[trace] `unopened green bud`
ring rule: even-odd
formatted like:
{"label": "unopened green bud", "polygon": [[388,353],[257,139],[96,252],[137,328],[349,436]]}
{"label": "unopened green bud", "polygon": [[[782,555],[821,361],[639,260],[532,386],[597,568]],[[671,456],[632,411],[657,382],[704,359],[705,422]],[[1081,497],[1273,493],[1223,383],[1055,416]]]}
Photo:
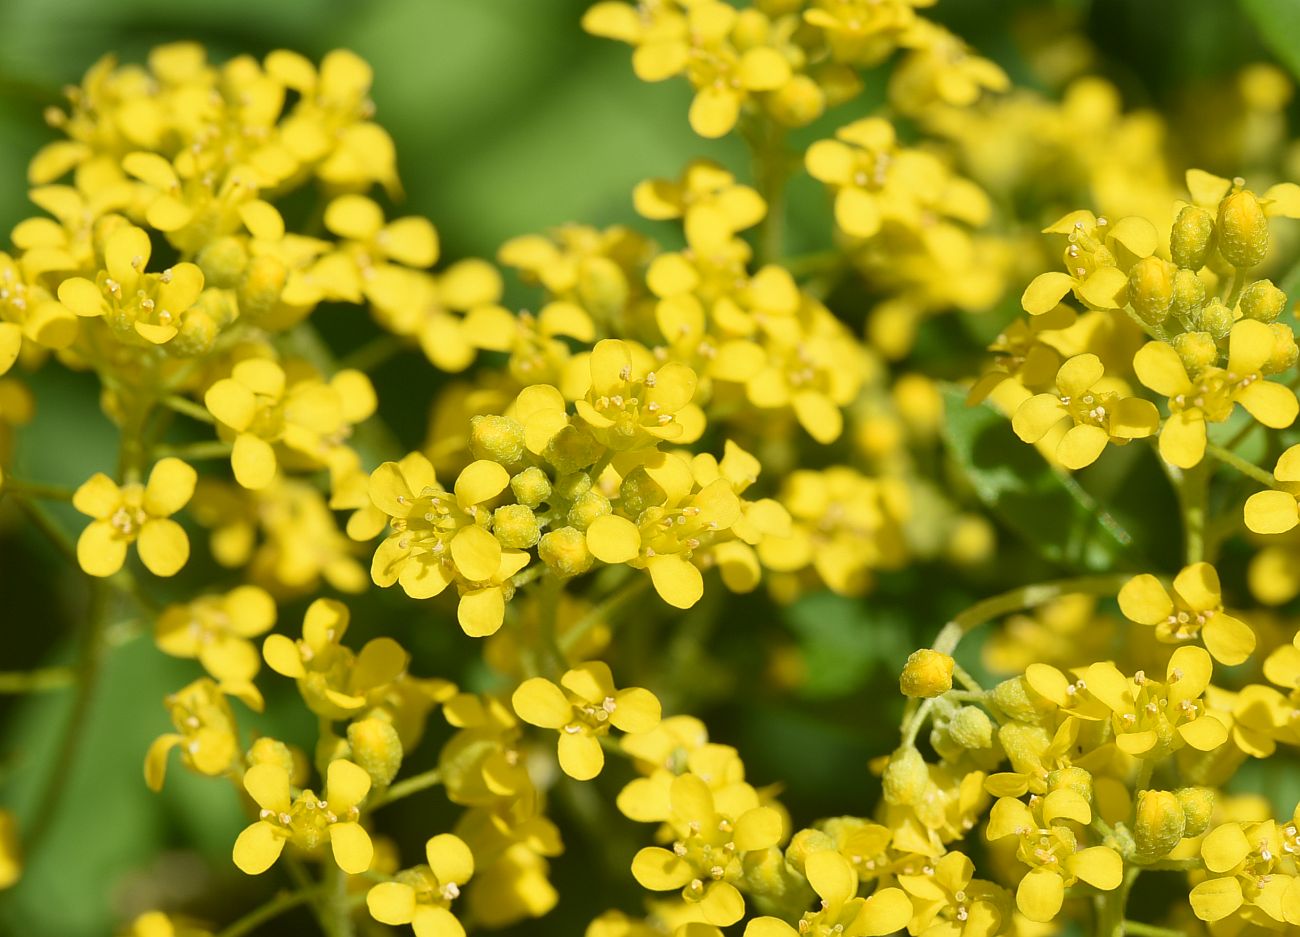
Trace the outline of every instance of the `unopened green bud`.
{"label": "unopened green bud", "polygon": [[195,260],[204,275],[205,286],[225,289],[233,289],[239,286],[249,261],[248,253],[242,241],[234,237],[227,236],[211,242],[200,251]]}
{"label": "unopened green bud", "polygon": [[1174,283],[1177,267],[1153,255],[1140,260],[1134,265],[1129,274],[1129,299],[1134,310],[1144,321],[1153,326],[1162,323],[1169,315],[1173,301]]}
{"label": "unopened green bud", "polygon": [[1240,299],[1240,307],[1244,317],[1270,323],[1275,322],[1285,310],[1287,299],[1286,294],[1267,279],[1253,281],[1242,293]]}
{"label": "unopened green bud", "polygon": [[389,785],[400,769],[403,756],[403,750],[397,731],[390,722],[376,718],[367,718],[352,722],[348,727],[347,736],[352,760],[369,774],[374,785],[381,788]]}
{"label": "unopened green bud", "polygon": [[1073,766],[1050,771],[1047,778],[1048,791],[1062,789],[1071,790],[1083,797],[1090,805],[1093,800],[1093,779],[1091,774],[1085,769]]}
{"label": "unopened green bud", "polygon": [[1199,836],[1208,829],[1215,807],[1216,797],[1214,789],[1206,787],[1186,787],[1174,792],[1182,809],[1185,820],[1184,836],[1189,837]]}
{"label": "unopened green bud", "polygon": [[585,534],[572,527],[563,527],[545,534],[539,541],[538,552],[540,559],[559,575],[566,577],[576,576],[587,571],[593,563],[593,558],[587,547]]}
{"label": "unopened green bud", "polygon": [[1274,345],[1272,353],[1262,369],[1264,374],[1275,374],[1287,370],[1295,364],[1300,354],[1294,333],[1289,325],[1278,322],[1269,325],[1274,337]]}
{"label": "unopened green bud", "polygon": [[1023,676],[1016,676],[1003,681],[994,687],[992,693],[993,701],[997,708],[1019,722],[1030,722],[1035,721],[1045,706],[1036,694],[1032,694]]}
{"label": "unopened green bud", "polygon": [[523,426],[511,417],[495,415],[479,415],[471,418],[470,449],[477,458],[497,462],[506,466],[516,465],[522,460],[525,450],[525,439]]}
{"label": "unopened green bud", "polygon": [[808,856],[816,852],[832,851],[838,848],[834,837],[827,832],[817,829],[805,828],[794,834],[785,850],[787,860],[801,871]]}
{"label": "unopened green bud", "polygon": [[1268,223],[1262,207],[1254,194],[1247,189],[1228,195],[1220,204],[1218,214],[1219,249],[1224,259],[1235,267],[1242,268],[1254,267],[1263,261],[1268,254],[1270,243]]}
{"label": "unopened green bud", "polygon": [[518,501],[530,507],[536,507],[551,498],[552,488],[549,478],[540,468],[530,467],[512,477],[510,484],[512,491]]}
{"label": "unopened green bud", "polygon": [[635,517],[648,508],[662,505],[667,499],[666,492],[649,474],[643,466],[638,466],[623,479],[619,491],[619,496],[624,511],[630,516]]}
{"label": "unopened green bud", "polygon": [[951,690],[955,662],[949,655],[930,649],[920,649],[910,654],[900,677],[900,689],[903,694],[911,698],[926,698],[935,697]]}
{"label": "unopened green bud", "polygon": [[1038,774],[1042,769],[1042,759],[1051,742],[1051,736],[1042,726],[1021,722],[1010,722],[1001,726],[998,731],[998,739],[1009,760],[1014,771],[1023,774]]}
{"label": "unopened green bud", "polygon": [[263,736],[255,740],[248,751],[246,760],[249,767],[261,764],[270,764],[284,769],[291,778],[297,776],[295,771],[296,765],[293,750],[283,742],[270,737]]}
{"label": "unopened green bud", "polygon": [[1213,336],[1209,332],[1196,331],[1180,333],[1173,338],[1172,343],[1189,375],[1195,375],[1205,368],[1216,364],[1219,357],[1219,350]]}
{"label": "unopened green bud", "polygon": [[564,427],[551,438],[546,447],[545,456],[560,474],[569,474],[592,465],[605,453],[605,447],[588,432],[571,424]]}
{"label": "unopened green bud", "polygon": [[1180,268],[1175,275],[1173,300],[1171,310],[1172,314],[1185,321],[1194,320],[1206,299],[1206,285],[1194,271]]}
{"label": "unopened green bud", "polygon": [[203,355],[212,349],[220,329],[212,315],[196,305],[185,312],[177,335],[165,347],[172,353],[188,357]]}
{"label": "unopened green bud", "polygon": [[1172,228],[1170,241],[1171,255],[1174,263],[1181,268],[1187,268],[1194,271],[1204,266],[1209,253],[1214,244],[1214,219],[1212,214],[1205,209],[1194,205],[1187,205],[1180,212]]}
{"label": "unopened green bud", "polygon": [[577,529],[584,531],[599,517],[610,513],[611,507],[608,498],[595,489],[591,488],[574,501],[567,515],[568,522]]}
{"label": "unopened green bud", "polygon": [[952,740],[965,749],[988,749],[992,743],[993,729],[992,723],[988,716],[981,708],[973,706],[963,706],[948,723],[948,729]]}
{"label": "unopened green bud", "polygon": [[1134,825],[1134,833],[1136,849],[1134,859],[1146,863],[1153,862],[1168,855],[1178,845],[1185,833],[1185,816],[1178,797],[1168,791],[1149,790],[1139,792]]}
{"label": "unopened green bud", "polygon": [[913,746],[897,749],[893,754],[884,772],[882,780],[884,797],[888,803],[895,805],[910,805],[920,802],[929,784],[929,769],[919,751]]}
{"label": "unopened green bud", "polygon": [[1231,330],[1235,320],[1233,313],[1223,302],[1215,298],[1202,308],[1196,319],[1199,329],[1209,333],[1216,341],[1226,337]]}
{"label": "unopened green bud", "polygon": [[246,269],[238,291],[238,299],[241,315],[254,323],[268,316],[275,310],[287,281],[287,270],[283,262],[269,255],[253,257]]}
{"label": "unopened green bud", "polygon": [[774,119],[787,127],[800,127],[805,126],[817,119],[824,112],[826,105],[826,96],[821,87],[808,75],[796,75],[782,86],[768,95],[764,106]]}
{"label": "unopened green bud", "polygon": [[580,498],[593,487],[591,476],[584,472],[576,472],[556,478],[554,485],[554,491],[557,497],[572,502]]}
{"label": "unopened green bud", "polygon": [[497,540],[505,547],[515,549],[527,549],[536,545],[541,537],[538,521],[532,509],[523,503],[498,507],[493,514],[493,532]]}

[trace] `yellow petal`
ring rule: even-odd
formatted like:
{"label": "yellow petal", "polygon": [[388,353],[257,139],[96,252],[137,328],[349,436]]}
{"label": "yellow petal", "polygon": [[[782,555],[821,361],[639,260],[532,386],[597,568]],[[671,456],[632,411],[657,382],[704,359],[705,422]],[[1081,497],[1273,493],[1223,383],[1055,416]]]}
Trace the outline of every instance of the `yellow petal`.
{"label": "yellow petal", "polygon": [[1237,403],[1241,404],[1256,420],[1268,427],[1278,429],[1290,427],[1300,411],[1300,402],[1293,391],[1284,385],[1272,381],[1256,380],[1245,388],[1237,391],[1233,396]]}
{"label": "yellow petal", "polygon": [[722,927],[727,927],[742,919],[744,915],[744,901],[738,889],[726,881],[716,881],[706,886],[706,892],[699,904],[701,912],[709,923]]}
{"label": "yellow petal", "polygon": [[777,844],[781,838],[784,828],[780,813],[773,808],[764,806],[751,809],[742,814],[736,821],[733,839],[737,851],[744,852],[766,849]]}
{"label": "yellow petal", "polygon": [[559,736],[558,747],[558,757],[560,766],[567,775],[577,780],[585,781],[597,777],[604,766],[604,754],[599,742],[594,736],[582,731],[571,733],[562,729]]}
{"label": "yellow petal", "polygon": [[1073,854],[1068,860],[1071,869],[1080,879],[1097,888],[1106,891],[1116,889],[1123,879],[1123,862],[1118,853],[1106,846],[1096,846],[1083,849]]}
{"label": "yellow petal", "polygon": [[450,834],[440,834],[429,839],[426,845],[426,858],[430,867],[440,884],[454,883],[461,886],[472,877],[474,870],[474,859],[469,847],[457,836]]}
{"label": "yellow petal", "polygon": [[1057,873],[1041,868],[1031,870],[1021,881],[1016,891],[1016,904],[1021,913],[1031,921],[1042,923],[1050,922],[1059,912],[1063,902],[1064,892],[1063,880]]}
{"label": "yellow petal", "polygon": [[880,229],[882,220],[879,204],[873,195],[855,186],[850,185],[840,189],[836,196],[834,207],[836,223],[846,233],[854,237],[867,238],[874,236]]}
{"label": "yellow petal", "polygon": [[127,542],[118,537],[116,529],[107,521],[97,520],[88,525],[79,537],[77,545],[77,554],[79,565],[87,574],[98,577],[108,577],[120,570],[125,560],[127,549]]}
{"label": "yellow petal", "polygon": [[610,715],[610,722],[617,728],[627,733],[638,733],[650,731],[659,723],[661,716],[661,706],[654,694],[643,688],[633,687],[618,691],[615,695],[615,709]]}
{"label": "yellow petal", "polygon": [[460,504],[467,507],[485,502],[497,496],[509,485],[510,477],[506,469],[498,463],[488,460],[477,460],[465,468],[458,477],[454,487],[455,493]]}
{"label": "yellow petal", "polygon": [[1047,312],[1056,307],[1075,284],[1074,278],[1062,272],[1052,271],[1038,275],[1026,288],[1021,299],[1022,308],[1031,315],[1039,315]]}
{"label": "yellow petal", "polygon": [[913,903],[902,889],[894,887],[880,889],[865,900],[849,930],[864,937],[880,937],[903,930],[913,916]]}
{"label": "yellow petal", "polygon": [[457,569],[466,579],[473,581],[485,581],[491,579],[499,567],[502,549],[500,543],[484,528],[473,524],[459,530],[451,541],[450,550]]}
{"label": "yellow petal", "polygon": [[82,317],[94,317],[106,315],[109,311],[109,306],[97,285],[88,279],[77,277],[72,277],[62,282],[57,289],[59,301],[76,315]]}
{"label": "yellow petal", "polygon": [[572,707],[560,688],[544,678],[536,677],[524,681],[512,694],[512,705],[519,718],[530,724],[544,728],[561,729],[572,717]]}
{"label": "yellow petal", "polygon": [[243,487],[253,490],[258,490],[267,487],[275,477],[277,470],[277,460],[273,449],[269,443],[250,433],[241,433],[235,440],[232,451],[231,464],[236,481]]}
{"label": "yellow petal", "polygon": [[297,645],[289,638],[283,635],[274,634],[267,637],[263,646],[263,655],[271,669],[284,676],[297,679],[304,676],[306,672]]}
{"label": "yellow petal", "polygon": [[370,776],[366,771],[356,764],[346,760],[338,759],[329,763],[327,771],[326,797],[336,814],[344,814],[363,800],[369,791],[372,783]]}
{"label": "yellow petal", "polygon": [[383,924],[398,925],[411,923],[415,913],[416,899],[414,889],[409,885],[397,882],[384,882],[373,886],[367,894],[367,905],[372,917]]}
{"label": "yellow petal", "polygon": [[373,844],[369,836],[358,822],[332,823],[329,828],[331,849],[338,867],[349,874],[358,875],[367,871],[371,865],[374,853]]}
{"label": "yellow petal", "polygon": [[190,553],[190,545],[184,529],[174,521],[165,518],[148,520],[141,529],[137,543],[139,555],[145,566],[156,575],[164,577],[175,575],[187,563]]}
{"label": "yellow petal", "polygon": [[1067,431],[1058,444],[1056,454],[1063,467],[1072,470],[1079,470],[1092,464],[1099,457],[1109,439],[1107,432],[1099,427],[1087,424],[1078,424]]}
{"label": "yellow petal", "polygon": [[374,201],[359,195],[345,195],[331,201],[327,207],[324,217],[324,222],[327,229],[338,236],[360,241],[368,241],[381,230],[384,220],[382,210]]}
{"label": "yellow petal", "polygon": [[1148,574],[1143,574],[1130,579],[1121,589],[1117,598],[1121,610],[1126,617],[1135,622],[1146,625],[1155,625],[1169,617],[1174,611],[1173,601],[1155,576]]}
{"label": "yellow petal", "polygon": [[290,779],[284,767],[278,764],[260,763],[252,766],[245,772],[242,781],[244,788],[261,808],[273,811],[278,814],[288,812],[290,808]]}
{"label": "yellow petal", "polygon": [[1189,469],[1199,464],[1203,457],[1207,440],[1204,415],[1198,410],[1190,410],[1173,414],[1166,422],[1159,439],[1159,450],[1162,457],[1168,462],[1181,468]]}
{"label": "yellow petal", "polygon": [[1246,502],[1244,510],[1245,525],[1252,531],[1261,534],[1274,534],[1283,533],[1292,529],[1300,522],[1300,510],[1295,496],[1286,492],[1270,490],[1254,493]]}
{"label": "yellow petal", "polygon": [[1016,409],[1012,421],[1013,429],[1022,441],[1033,444],[1037,442],[1059,423],[1068,416],[1068,410],[1056,394],[1042,393],[1028,398]]}
{"label": "yellow petal", "polygon": [[1240,883],[1235,877],[1209,879],[1196,885],[1190,892],[1189,901],[1196,916],[1203,921],[1212,922],[1224,919],[1239,909],[1244,901]]}
{"label": "yellow petal", "polygon": [[595,557],[602,562],[610,564],[624,563],[637,557],[640,552],[641,541],[639,530],[635,524],[622,516],[607,514],[599,517],[589,525],[586,534],[588,548]]}
{"label": "yellow petal", "polygon": [[858,878],[851,864],[836,849],[826,849],[809,854],[805,860],[805,874],[815,893],[835,909],[856,895]]}
{"label": "yellow petal", "polygon": [[197,478],[195,470],[182,460],[172,457],[160,459],[153,467],[145,489],[143,505],[148,514],[154,517],[165,517],[175,513],[188,503],[193,494]]}
{"label": "yellow petal", "polygon": [[674,607],[684,609],[692,607],[703,595],[703,580],[699,570],[691,563],[676,555],[665,554],[651,557],[647,560],[647,567],[650,573],[654,587],[663,600]]}
{"label": "yellow petal", "polygon": [[645,888],[652,891],[666,891],[684,887],[694,876],[694,871],[688,863],[668,850],[658,847],[644,847],[633,858],[631,871],[637,882]]}
{"label": "yellow petal", "polygon": [[235,865],[242,871],[250,875],[260,874],[270,868],[278,858],[284,847],[285,840],[270,823],[259,821],[246,828],[238,837],[233,848],[232,855]]}
{"label": "yellow petal", "polygon": [[496,633],[504,621],[505,602],[503,590],[495,585],[478,590],[471,590],[462,594],[458,605],[457,614],[458,622],[465,634],[472,637],[485,637]]}
{"label": "yellow petal", "polygon": [[692,128],[701,136],[712,139],[724,136],[734,127],[739,114],[740,96],[734,89],[707,85],[696,93],[689,111],[689,121]]}
{"label": "yellow petal", "polygon": [[121,489],[104,473],[96,473],[78,488],[73,496],[72,503],[78,511],[93,518],[102,519],[117,509],[121,501]]}
{"label": "yellow petal", "polygon": [[1148,342],[1139,349],[1132,360],[1138,378],[1143,385],[1167,397],[1173,398],[1190,390],[1190,381],[1181,359],[1173,347],[1162,342]]}
{"label": "yellow petal", "polygon": [[1244,860],[1251,851],[1252,847],[1239,823],[1225,823],[1209,833],[1201,843],[1201,855],[1205,862],[1206,868],[1215,873],[1228,872]]}

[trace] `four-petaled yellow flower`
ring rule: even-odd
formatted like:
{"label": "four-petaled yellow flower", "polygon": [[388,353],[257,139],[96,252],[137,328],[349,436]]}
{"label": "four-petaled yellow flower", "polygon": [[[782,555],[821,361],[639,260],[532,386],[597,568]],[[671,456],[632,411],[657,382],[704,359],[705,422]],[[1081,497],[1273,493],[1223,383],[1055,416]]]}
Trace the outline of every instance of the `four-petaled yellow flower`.
{"label": "four-petaled yellow flower", "polygon": [[109,577],[122,568],[130,543],[135,543],[141,560],[157,576],[174,576],[187,562],[191,550],[185,530],[170,517],[187,504],[193,494],[197,477],[195,470],[180,459],[168,457],[156,462],[146,484],[130,483],[119,486],[103,473],[97,473],[76,490],[72,502],[78,511],[93,518],[77,540],[77,558],[82,569],[92,576]]}
{"label": "four-petaled yellow flower", "polygon": [[372,917],[384,924],[395,925],[410,924],[418,937],[464,937],[464,928],[450,909],[450,905],[460,894],[460,890],[474,873],[474,856],[462,839],[452,834],[441,834],[428,839],[425,849],[427,864],[398,872],[395,881],[378,883],[367,894],[367,904]]}
{"label": "four-petaled yellow flower", "polygon": [[804,873],[820,901],[820,909],[803,914],[797,928],[778,918],[761,915],[749,921],[744,932],[745,937],[799,937],[803,935],[833,934],[837,937],[872,937],[894,933],[907,925],[913,914],[913,906],[906,893],[898,887],[884,887],[866,898],[858,897],[858,876],[849,860],[835,850],[821,850],[808,855],[804,862]]}
{"label": "four-petaled yellow flower", "polygon": [[1278,534],[1288,532],[1300,523],[1300,444],[1286,449],[1277,460],[1272,474],[1276,481],[1278,488],[1255,493],[1246,502],[1244,512],[1245,525],[1253,532],[1263,534]]}
{"label": "four-petaled yellow flower", "polygon": [[160,649],[175,657],[198,659],[209,673],[219,681],[243,682],[251,680],[260,668],[261,656],[249,639],[259,636],[275,626],[276,604],[270,595],[258,586],[243,585],[224,594],[203,596],[189,603],[168,606],[159,615],[155,623],[155,641]]}
{"label": "four-petaled yellow flower", "polygon": [[359,806],[371,789],[371,777],[361,768],[348,760],[336,760],[328,763],[325,798],[319,798],[310,790],[303,790],[296,798],[291,796],[289,774],[281,764],[257,763],[244,772],[243,786],[259,807],[258,819],[239,834],[232,851],[235,865],[248,875],[262,874],[273,865],[289,842],[307,852],[315,852],[328,842],[338,867],[349,874],[360,874],[369,869],[373,858],[374,848],[369,835],[359,822]]}
{"label": "four-petaled yellow flower", "polygon": [[1144,574],[1131,579],[1118,594],[1119,607],[1129,619],[1140,624],[1155,626],[1157,638],[1162,642],[1175,643],[1200,639],[1215,660],[1230,666],[1244,663],[1256,646],[1255,634],[1247,624],[1224,611],[1218,574],[1211,564],[1200,562],[1184,568],[1174,579],[1171,593],[1152,575]]}
{"label": "four-petaled yellow flower", "polygon": [[703,427],[703,416],[692,402],[698,378],[690,368],[677,362],[658,363],[647,349],[635,343],[608,338],[596,344],[590,356],[590,386],[584,397],[575,402],[578,415],[590,425],[596,438],[610,448],[621,451],[653,446],[661,440],[686,442],[696,438]]}
{"label": "four-petaled yellow flower", "polygon": [[565,673],[558,686],[545,678],[537,677],[524,681],[512,694],[512,706],[522,720],[538,727],[558,730],[558,760],[565,773],[578,780],[589,780],[599,775],[605,763],[601,739],[612,727],[629,734],[647,732],[658,724],[661,713],[659,701],[650,691],[639,687],[616,689],[609,666],[597,660],[581,664]]}
{"label": "four-petaled yellow flower", "polygon": [[1073,470],[1084,468],[1096,460],[1107,443],[1123,445],[1134,439],[1154,435],[1159,423],[1159,413],[1150,401],[1124,396],[1115,389],[1103,389],[1099,384],[1103,379],[1104,369],[1100,359],[1094,353],[1072,357],[1057,371],[1056,384],[1059,393],[1038,394],[1023,402],[1013,415],[1013,428],[1024,442],[1035,443],[1068,418],[1072,424],[1057,443],[1056,457],[1064,467]]}

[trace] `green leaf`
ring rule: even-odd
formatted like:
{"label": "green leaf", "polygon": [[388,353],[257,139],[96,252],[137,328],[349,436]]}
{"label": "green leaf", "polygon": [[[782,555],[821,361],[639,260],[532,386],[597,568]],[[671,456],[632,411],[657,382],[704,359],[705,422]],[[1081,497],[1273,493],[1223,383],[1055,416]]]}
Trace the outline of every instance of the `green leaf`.
{"label": "green leaf", "polygon": [[786,609],[785,616],[790,629],[798,639],[807,675],[800,691],[807,698],[828,698],[848,695],[864,686],[882,663],[892,661],[897,663],[906,657],[906,622],[898,611],[878,604],[869,607],[865,602],[826,591],[807,595]]}
{"label": "green leaf", "polygon": [[1053,469],[1036,450],[1016,437],[1007,418],[987,404],[967,406],[963,389],[950,385],[944,387],[946,417],[944,434],[950,452],[982,503],[1049,561],[1070,569],[1099,570],[1133,568],[1142,564],[1129,532],[1068,474]]}
{"label": "green leaf", "polygon": [[1295,76],[1300,77],[1300,0],[1240,0],[1242,9],[1254,23],[1261,40]]}

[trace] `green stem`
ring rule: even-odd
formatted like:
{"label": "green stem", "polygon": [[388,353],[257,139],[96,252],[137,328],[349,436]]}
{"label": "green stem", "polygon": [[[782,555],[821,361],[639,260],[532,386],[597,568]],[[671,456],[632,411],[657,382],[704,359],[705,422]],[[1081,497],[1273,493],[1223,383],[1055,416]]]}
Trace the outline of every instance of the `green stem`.
{"label": "green stem", "polygon": [[62,486],[31,482],[10,477],[6,477],[3,482],[3,492],[22,498],[26,498],[65,501],[71,501],[74,493],[72,489]]}
{"label": "green stem", "polygon": [[176,395],[170,395],[160,399],[160,403],[169,409],[203,423],[214,424],[216,419],[205,407],[186,398]]}
{"label": "green stem", "polygon": [[916,739],[930,712],[934,707],[936,698],[927,698],[911,713],[904,730],[901,744],[902,748],[914,747]]}
{"label": "green stem", "polygon": [[651,584],[648,574],[635,576],[593,608],[570,628],[558,636],[556,643],[560,651],[566,655],[571,652],[590,631],[601,623],[607,621],[618,608],[640,595]]}
{"label": "green stem", "polygon": [[186,461],[192,461],[210,459],[225,459],[230,457],[233,448],[231,443],[218,440],[208,440],[172,446],[164,445],[157,448],[156,453],[159,457],[168,456],[179,458]]}
{"label": "green stem", "polygon": [[326,876],[326,886],[331,890],[325,907],[326,917],[329,922],[328,931],[331,937],[354,937],[355,931],[351,913],[352,907],[347,890],[349,876],[330,861]]}
{"label": "green stem", "polygon": [[398,335],[382,333],[344,357],[338,363],[340,368],[369,372],[385,363],[408,346]]}
{"label": "green stem", "polygon": [[954,662],[954,677],[965,689],[973,693],[981,694],[985,693],[984,688],[962,667]]}
{"label": "green stem", "polygon": [[753,153],[754,175],[757,189],[768,208],[758,230],[756,255],[759,265],[778,262],[783,254],[785,216],[786,212],[786,188],[790,167],[785,145],[785,130],[770,120],[763,118],[746,138]]}
{"label": "green stem", "polygon": [[108,583],[94,580],[91,584],[90,603],[86,618],[86,633],[76,670],[77,686],[70,714],[59,743],[53,766],[43,790],[43,794],[34,811],[25,845],[28,855],[33,855],[49,830],[74,771],[79,747],[87,727],[104,655],[105,646],[104,635],[109,592]]}
{"label": "green stem", "polygon": [[439,769],[432,769],[391,785],[387,790],[376,795],[369,804],[369,809],[373,810],[435,786],[443,782]]}
{"label": "green stem", "polygon": [[1115,595],[1130,578],[1131,574],[1109,574],[1051,581],[1026,585],[978,602],[953,617],[939,632],[933,645],[934,650],[951,655],[963,637],[978,626],[1015,611],[1036,607],[1066,595],[1081,594]]}
{"label": "green stem", "polygon": [[1099,897],[1099,913],[1097,917],[1096,937],[1124,937],[1125,910],[1129,892],[1141,869],[1134,867],[1128,867],[1125,872],[1124,878],[1119,887],[1111,891],[1102,893]]}
{"label": "green stem", "polygon": [[71,667],[47,667],[26,671],[0,672],[0,694],[21,694],[46,691],[63,688],[75,682],[77,671]]}
{"label": "green stem", "polygon": [[1270,488],[1276,487],[1276,481],[1273,475],[1225,448],[1214,444],[1207,444],[1206,453],[1221,462],[1233,468],[1247,476]]}
{"label": "green stem", "polygon": [[1203,459],[1197,465],[1172,475],[1174,479],[1184,531],[1185,551],[1185,560],[1188,565],[1200,562],[1205,558],[1205,530],[1209,483],[1211,474],[1209,463]]}
{"label": "green stem", "polygon": [[1225,305],[1230,309],[1236,305],[1245,286],[1248,276],[1248,270],[1245,268],[1234,268],[1234,274],[1231,284],[1230,292],[1225,300]]}
{"label": "green stem", "polygon": [[312,901],[322,894],[322,889],[318,887],[313,889],[294,891],[279,895],[246,914],[219,932],[215,937],[240,937],[251,932],[262,924],[294,908]]}
{"label": "green stem", "polygon": [[1179,929],[1162,927],[1125,919],[1122,923],[1124,934],[1133,937],[1187,937],[1186,932]]}

